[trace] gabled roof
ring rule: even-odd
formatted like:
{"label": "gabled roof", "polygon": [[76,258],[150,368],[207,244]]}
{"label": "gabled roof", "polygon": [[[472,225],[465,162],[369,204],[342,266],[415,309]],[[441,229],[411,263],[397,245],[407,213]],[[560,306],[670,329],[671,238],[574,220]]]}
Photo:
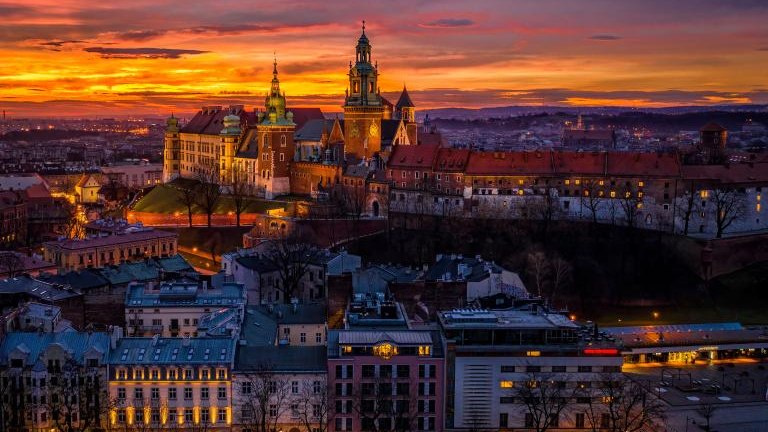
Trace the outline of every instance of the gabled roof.
{"label": "gabled roof", "polygon": [[294,141],[313,141],[320,142],[324,128],[326,133],[330,134],[331,130],[333,127],[335,120],[317,119],[311,119],[304,124],[302,128],[298,128],[294,134]]}
{"label": "gabled roof", "polygon": [[382,143],[391,143],[396,136],[398,131],[401,124],[401,120],[393,119],[388,119],[384,120],[381,120],[381,139]]}
{"label": "gabled roof", "polygon": [[245,111],[242,106],[234,106],[227,108],[223,108],[220,106],[205,107],[196,113],[191,120],[180,129],[181,133],[201,134],[210,135],[219,135],[224,127],[223,122],[224,117],[231,114],[239,116],[241,120],[241,128],[245,129],[256,124],[256,116],[254,112],[250,111]]}
{"label": "gabled roof", "polygon": [[414,103],[413,103],[405,86],[404,86],[401,94],[396,105],[396,107],[398,110],[404,107],[415,107]]}
{"label": "gabled roof", "polygon": [[439,150],[439,146],[435,145],[399,145],[394,147],[387,164],[389,168],[407,169],[411,169],[415,168],[422,169],[432,168],[434,162]]}
{"label": "gabled roof", "polygon": [[243,257],[239,257],[235,260],[239,265],[251,270],[255,271],[259,273],[264,273],[277,271],[278,269],[272,262],[267,259],[262,258],[257,256],[245,256]]}
{"label": "gabled roof", "polygon": [[109,284],[108,280],[100,275],[97,271],[93,271],[89,269],[85,269],[81,271],[72,271],[67,273],[55,275],[45,278],[47,282],[58,284],[71,286],[73,288],[80,291],[86,291],[90,289],[98,288],[106,286]]}
{"label": "gabled roof", "polygon": [[75,361],[82,364],[84,353],[94,350],[101,354],[101,360],[105,360],[109,349],[109,335],[105,333],[75,332],[68,332],[47,333],[29,332],[14,332],[7,334],[0,347],[0,364],[7,365],[11,353],[17,349],[27,354],[24,362],[28,365],[34,365],[47,348],[55,344],[59,345],[70,354]]}

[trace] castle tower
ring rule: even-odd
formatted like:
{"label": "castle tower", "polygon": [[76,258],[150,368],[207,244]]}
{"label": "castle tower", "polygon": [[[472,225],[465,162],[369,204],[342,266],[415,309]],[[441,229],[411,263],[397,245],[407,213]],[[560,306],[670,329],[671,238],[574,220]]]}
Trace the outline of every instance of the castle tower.
{"label": "castle tower", "polygon": [[166,128],[164,135],[163,172],[163,182],[169,182],[178,177],[179,177],[180,153],[180,144],[178,119],[172,115],[167,119]]}
{"label": "castle tower", "polygon": [[700,147],[706,158],[708,164],[717,164],[725,162],[725,150],[727,142],[727,129],[714,122],[709,122],[700,129]]}
{"label": "castle tower", "polygon": [[259,113],[257,128],[259,161],[257,186],[263,191],[266,198],[270,199],[290,192],[290,164],[296,151],[293,138],[296,125],[293,121],[293,114],[286,110],[286,102],[285,95],[280,91],[276,60],[275,59],[270,90],[265,100],[265,113]]}
{"label": "castle tower", "polygon": [[231,182],[234,169],[234,158],[237,150],[241,135],[240,120],[239,116],[232,113],[224,117],[222,122],[224,127],[220,133],[221,138],[220,161],[219,175],[221,184],[225,185]]}
{"label": "castle tower", "polygon": [[384,108],[378,85],[378,69],[371,62],[371,45],[365,33],[365,22],[363,21],[362,32],[356,47],[356,60],[353,66],[350,62],[349,79],[349,86],[346,92],[344,108],[344,119],[345,153],[364,159],[369,159],[381,149],[381,122],[384,112]]}
{"label": "castle tower", "polygon": [[412,101],[404,84],[403,90],[397,103],[395,109],[399,119],[400,119],[404,122],[409,142],[413,144],[418,144],[417,137],[418,127],[415,116],[415,105]]}

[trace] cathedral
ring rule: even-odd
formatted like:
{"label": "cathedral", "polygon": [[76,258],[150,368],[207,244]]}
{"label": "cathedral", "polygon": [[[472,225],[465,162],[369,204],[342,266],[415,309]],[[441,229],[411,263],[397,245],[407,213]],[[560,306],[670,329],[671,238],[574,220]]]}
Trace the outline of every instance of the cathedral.
{"label": "cathedral", "polygon": [[310,196],[314,198],[327,197],[347,174],[366,182],[373,178],[383,176],[383,169],[394,146],[419,144],[418,125],[415,118],[415,107],[405,87],[395,106],[382,96],[378,81],[378,64],[373,62],[371,46],[363,23],[362,32],[357,42],[354,62],[350,62],[348,87],[345,92],[343,118],[327,119],[319,108],[288,108],[285,93],[280,90],[277,60],[273,63],[272,81],[262,109],[246,110],[243,105],[221,106],[205,106],[183,127],[175,116],[168,119],[164,139],[163,181],[168,182],[178,178],[196,179],[206,181],[213,179],[226,188],[236,182],[247,184],[255,195],[269,199],[288,194]]}

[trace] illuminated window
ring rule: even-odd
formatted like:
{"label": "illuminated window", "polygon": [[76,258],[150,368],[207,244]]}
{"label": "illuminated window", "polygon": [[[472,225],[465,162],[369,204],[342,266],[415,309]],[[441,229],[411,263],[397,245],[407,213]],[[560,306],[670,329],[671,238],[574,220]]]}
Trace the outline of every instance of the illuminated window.
{"label": "illuminated window", "polygon": [[373,347],[373,354],[387,360],[391,359],[393,356],[398,354],[398,348],[390,343],[382,343]]}
{"label": "illuminated window", "polygon": [[580,185],[580,179],[577,179],[574,181],[575,185]]}
{"label": "illuminated window", "polygon": [[610,396],[603,396],[602,398],[602,402],[607,404],[608,403],[612,402],[613,398]]}
{"label": "illuminated window", "polygon": [[642,198],[644,195],[645,194],[641,191],[642,192],[638,192],[638,198]]}
{"label": "illuminated window", "polygon": [[525,192],[521,189],[518,190],[518,195],[521,195],[521,197],[524,193]]}
{"label": "illuminated window", "polygon": [[644,187],[644,181],[639,181],[638,184],[639,187]]}
{"label": "illuminated window", "polygon": [[585,197],[587,197],[591,194],[590,193],[589,191],[585,189],[583,193]]}
{"label": "illuminated window", "polygon": [[514,381],[504,380],[499,382],[501,383],[499,384],[500,388],[506,388],[504,389],[514,388]]}
{"label": "illuminated window", "polygon": [[599,197],[603,197],[604,195],[604,190],[603,192],[602,190],[598,192],[598,195]]}
{"label": "illuminated window", "polygon": [[540,351],[527,351],[526,354],[527,356],[536,357],[540,356],[541,355]]}
{"label": "illuminated window", "polygon": [[564,182],[565,185],[570,185],[570,180],[568,179],[567,178]]}
{"label": "illuminated window", "polygon": [[762,195],[758,194],[756,195],[756,199],[758,202],[761,201],[761,196]]}
{"label": "illuminated window", "polygon": [[419,346],[418,351],[419,355],[422,356],[429,356],[431,351],[431,347],[429,346]]}
{"label": "illuminated window", "polygon": [[524,184],[524,180],[523,179],[519,179],[518,182],[519,185],[523,185]]}
{"label": "illuminated window", "polygon": [[599,180],[599,183],[597,183],[601,186],[605,185],[604,184],[604,180]]}
{"label": "illuminated window", "polygon": [[343,346],[343,352],[346,353],[351,353],[352,351],[352,347],[350,346]]}
{"label": "illuminated window", "polygon": [[611,198],[615,198],[616,196],[616,192],[614,191],[610,191],[610,196]]}
{"label": "illuminated window", "polygon": [[756,211],[759,212],[761,211],[761,205],[762,204],[758,203],[756,205]]}
{"label": "illuminated window", "polygon": [[631,196],[631,192],[627,191],[626,193],[625,191],[625,198],[630,198]]}
{"label": "illuminated window", "polygon": [[702,190],[700,193],[700,197],[703,199],[708,198],[708,191],[706,190]]}

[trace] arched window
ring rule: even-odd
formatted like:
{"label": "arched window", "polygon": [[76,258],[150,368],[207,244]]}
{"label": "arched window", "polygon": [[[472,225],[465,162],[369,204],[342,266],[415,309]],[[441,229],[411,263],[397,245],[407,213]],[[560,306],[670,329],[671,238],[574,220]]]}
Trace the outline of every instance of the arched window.
{"label": "arched window", "polygon": [[281,147],[285,147],[287,144],[287,138],[285,134],[284,134],[282,135],[281,136]]}

